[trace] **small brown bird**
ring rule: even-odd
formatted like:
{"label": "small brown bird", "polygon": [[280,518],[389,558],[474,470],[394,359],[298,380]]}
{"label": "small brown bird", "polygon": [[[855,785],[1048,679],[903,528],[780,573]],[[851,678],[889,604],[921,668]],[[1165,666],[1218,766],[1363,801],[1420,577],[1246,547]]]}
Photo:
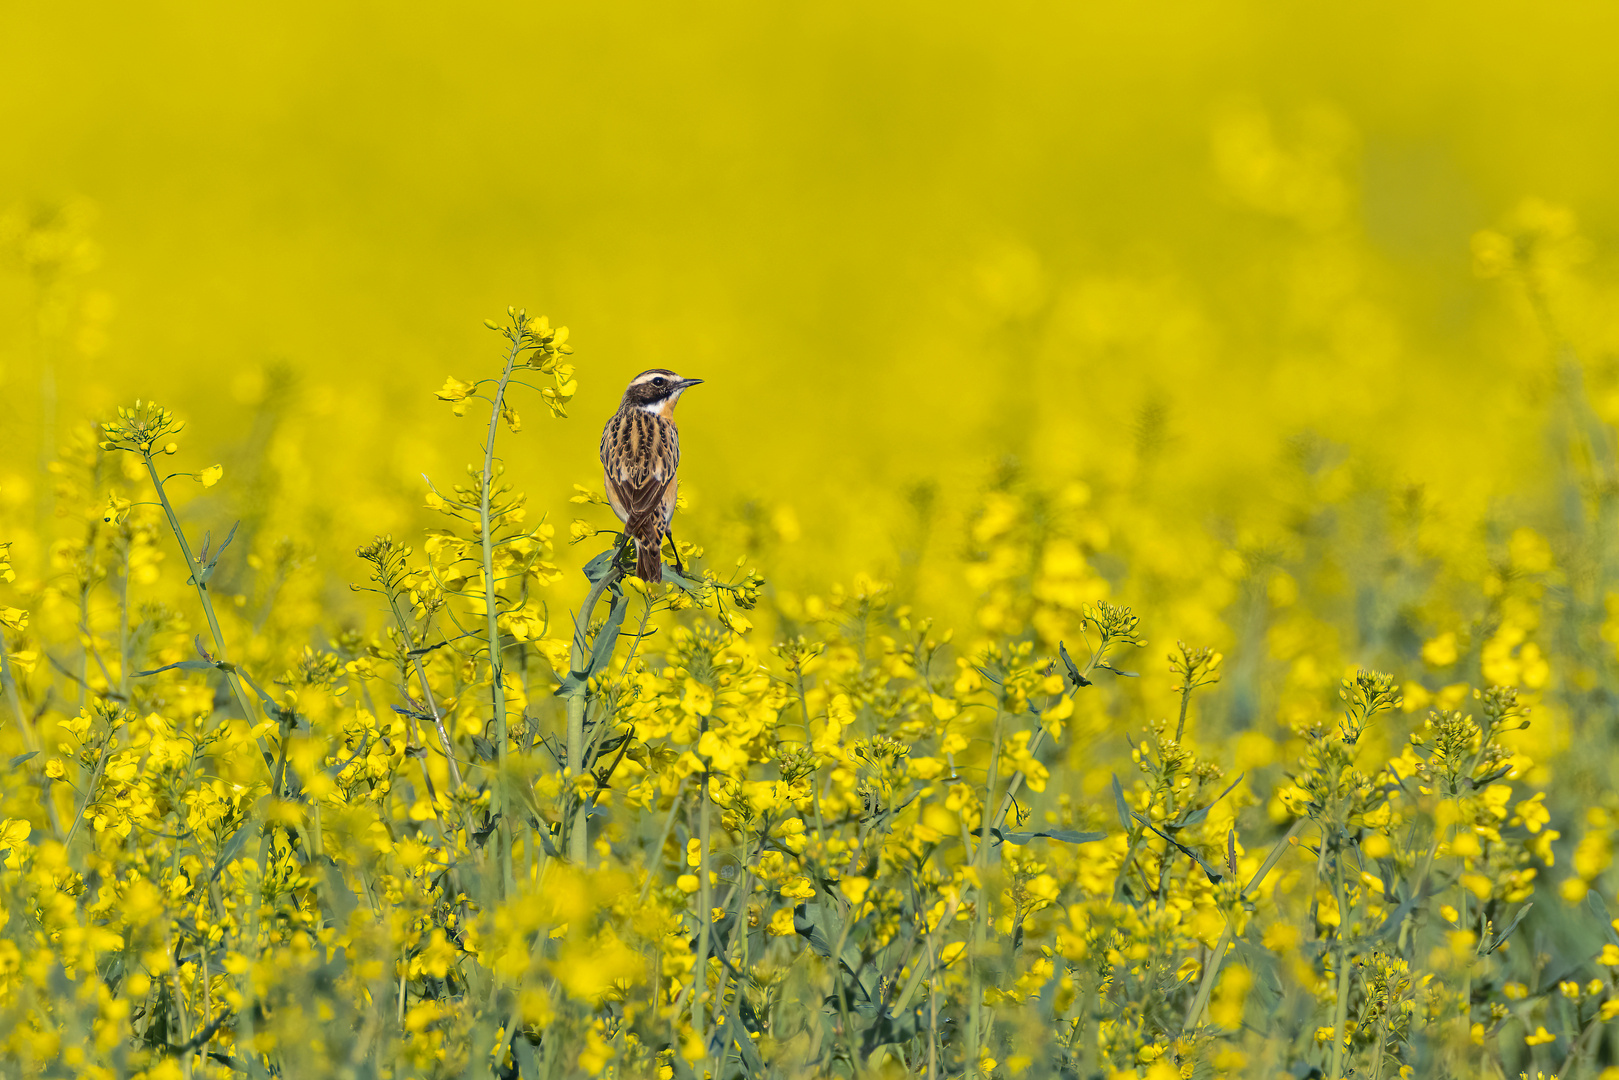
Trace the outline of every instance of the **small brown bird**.
{"label": "small brown bird", "polygon": [[629,536],[635,540],[637,552],[636,575],[649,583],[662,581],[661,544],[669,529],[678,490],[677,471],[680,456],[678,430],[671,415],[684,390],[704,380],[684,378],[666,369],[650,369],[632,379],[617,410],[604,427],[600,451],[607,497]]}

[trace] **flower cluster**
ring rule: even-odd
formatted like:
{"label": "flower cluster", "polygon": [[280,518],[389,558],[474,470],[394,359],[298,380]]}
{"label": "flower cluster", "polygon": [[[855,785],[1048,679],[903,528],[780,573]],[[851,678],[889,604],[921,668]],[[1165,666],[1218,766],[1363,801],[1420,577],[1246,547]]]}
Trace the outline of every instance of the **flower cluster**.
{"label": "flower cluster", "polygon": [[[556,1077],[1061,1076],[1439,1075],[1473,1067],[1593,1074],[1619,1017],[1619,926],[1603,908],[1619,811],[1609,794],[1572,807],[1524,732],[1568,723],[1558,638],[1541,632],[1558,563],[1530,533],[1474,593],[1451,582],[1426,613],[1366,611],[1360,640],[1332,632],[1324,613],[1341,590],[1333,538],[1304,523],[1272,549],[1169,546],[1142,524],[1134,499],[1003,475],[964,524],[963,580],[974,615],[964,634],[935,629],[891,583],[863,576],[811,596],[776,588],[743,556],[719,572],[692,543],[663,587],[633,579],[621,542],[584,561],[581,598],[559,562],[552,523],[503,477],[520,392],[536,393],[556,418],[577,387],[565,330],[511,310],[494,375],[438,391],[461,414],[482,402],[480,455],[460,483],[427,489],[437,525],[409,543],[380,535],[357,549],[352,617],[339,619],[298,543],[215,521],[186,495],[220,485],[223,472],[164,473],[180,422],[144,402],[76,441],[56,470],[61,534],[28,572],[0,546],[7,771],[0,795],[0,1051],[19,1075]],[[1150,660],[1155,625],[1212,636]],[[1585,690],[1616,674],[1609,655],[1565,676]],[[612,524],[579,517],[571,534],[581,544]],[[1378,571],[1406,580],[1405,550]],[[1452,678],[1468,648],[1476,678]]]}

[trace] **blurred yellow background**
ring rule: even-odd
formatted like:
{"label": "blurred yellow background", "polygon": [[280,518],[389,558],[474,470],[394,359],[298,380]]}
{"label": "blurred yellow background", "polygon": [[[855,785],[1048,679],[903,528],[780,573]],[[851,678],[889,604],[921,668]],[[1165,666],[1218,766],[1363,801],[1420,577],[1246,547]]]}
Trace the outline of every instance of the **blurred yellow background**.
{"label": "blurred yellow background", "polygon": [[[41,445],[135,397],[159,399],[190,419],[185,467],[223,461],[229,481],[207,497],[263,500],[289,532],[331,541],[321,563],[339,583],[358,575],[345,553],[377,532],[415,532],[423,472],[452,479],[475,452],[476,429],[431,397],[445,377],[486,373],[500,344],[481,322],[518,303],[571,327],[581,388],[568,422],[550,423],[536,401],[507,458],[515,482],[554,508],[575,481],[595,485],[597,433],[630,375],[660,365],[709,380],[681,404],[692,537],[729,559],[721,526],[754,517],[797,544],[766,570],[782,582],[894,571],[920,541],[903,507],[928,484],[945,522],[1013,456],[1027,475],[1145,493],[1165,518],[1240,532],[1286,514],[1286,464],[1309,434],[1390,484],[1414,483],[1468,517],[1507,498],[1534,504],[1544,448],[1548,352],[1522,300],[1472,270],[1469,239],[1534,195],[1579,215],[1583,283],[1559,300],[1605,416],[1616,415],[1612,238],[1619,225],[1619,85],[1611,61],[1619,8],[1595,3],[1312,6],[1185,2],[1147,7],[1068,3],[756,5],[80,4],[8,5],[0,38],[0,211],[6,214],[0,294],[0,499],[15,509],[39,494]],[[961,532],[945,524],[928,541],[947,554]]]}

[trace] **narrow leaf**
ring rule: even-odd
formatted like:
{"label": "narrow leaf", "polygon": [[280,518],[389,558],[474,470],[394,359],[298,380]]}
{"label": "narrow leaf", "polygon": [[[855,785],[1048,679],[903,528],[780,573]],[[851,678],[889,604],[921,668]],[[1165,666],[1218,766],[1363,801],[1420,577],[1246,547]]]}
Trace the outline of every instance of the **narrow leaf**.
{"label": "narrow leaf", "polygon": [[[1499,949],[1511,936],[1527,915],[1533,906],[1533,901],[1524,904],[1516,913],[1505,929],[1498,933],[1485,951],[1486,955]],[[1619,935],[1615,931],[1610,921],[1604,925],[1608,936],[1613,943],[1619,944]]]}
{"label": "narrow leaf", "polygon": [[[1598,917],[1610,942],[1619,946],[1619,933],[1616,932],[1610,912],[1599,893],[1595,889],[1587,892],[1587,904]],[[1516,919],[1512,925],[1516,926]]]}
{"label": "narrow leaf", "polygon": [[603,670],[610,665],[613,650],[619,637],[628,604],[624,596],[616,591],[611,596],[609,611],[605,624],[598,632],[593,642],[592,653],[586,673],[587,678]]}
{"label": "narrow leaf", "polygon": [[1245,774],[1242,774],[1208,804],[1195,811],[1189,813],[1171,827],[1177,829],[1185,828],[1194,825],[1199,824],[1207,818],[1209,811],[1241,782]]}
{"label": "narrow leaf", "polygon": [[1225,875],[1212,867],[1193,850],[1150,822],[1146,817],[1139,815],[1135,815],[1142,824],[1172,845],[1184,855],[1196,863],[1205,873],[1211,882],[1216,884],[1222,881]]}
{"label": "narrow leaf", "polygon": [[1026,832],[1006,832],[992,828],[991,833],[996,840],[1020,846],[1025,845],[1037,838],[1044,838],[1074,844],[1090,843],[1106,839],[1107,834],[1100,832],[1083,832],[1068,830],[1057,830]]}
{"label": "narrow leaf", "polygon": [[135,677],[145,677],[154,675],[168,670],[175,669],[190,671],[203,671],[217,669],[217,664],[201,661],[187,660],[173,663],[154,669],[139,671],[133,673]]}
{"label": "narrow leaf", "polygon": [[587,580],[594,584],[602,580],[612,568],[616,560],[617,547],[603,551],[585,564],[582,571]]}
{"label": "narrow leaf", "polygon": [[205,584],[212,576],[217,565],[225,550],[235,537],[241,521],[237,521],[232,527],[226,539],[207,561],[198,575],[200,582]]}
{"label": "narrow leaf", "polygon": [[1078,671],[1077,667],[1068,654],[1064,643],[1059,642],[1059,655],[1066,668],[1069,679],[1075,689],[1094,685],[1091,681]]}
{"label": "narrow leaf", "polygon": [[1125,799],[1120,782],[1115,773],[1112,778],[1112,785],[1117,811],[1122,827],[1128,832],[1132,826],[1132,813]]}

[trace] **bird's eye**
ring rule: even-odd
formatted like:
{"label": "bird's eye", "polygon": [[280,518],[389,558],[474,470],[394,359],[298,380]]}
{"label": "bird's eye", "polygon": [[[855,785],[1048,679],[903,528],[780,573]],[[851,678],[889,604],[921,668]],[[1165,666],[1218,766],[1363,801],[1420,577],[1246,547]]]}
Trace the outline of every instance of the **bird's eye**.
{"label": "bird's eye", "polygon": [[667,382],[666,378],[660,376],[654,378],[653,383],[654,386],[661,387],[665,386]]}

